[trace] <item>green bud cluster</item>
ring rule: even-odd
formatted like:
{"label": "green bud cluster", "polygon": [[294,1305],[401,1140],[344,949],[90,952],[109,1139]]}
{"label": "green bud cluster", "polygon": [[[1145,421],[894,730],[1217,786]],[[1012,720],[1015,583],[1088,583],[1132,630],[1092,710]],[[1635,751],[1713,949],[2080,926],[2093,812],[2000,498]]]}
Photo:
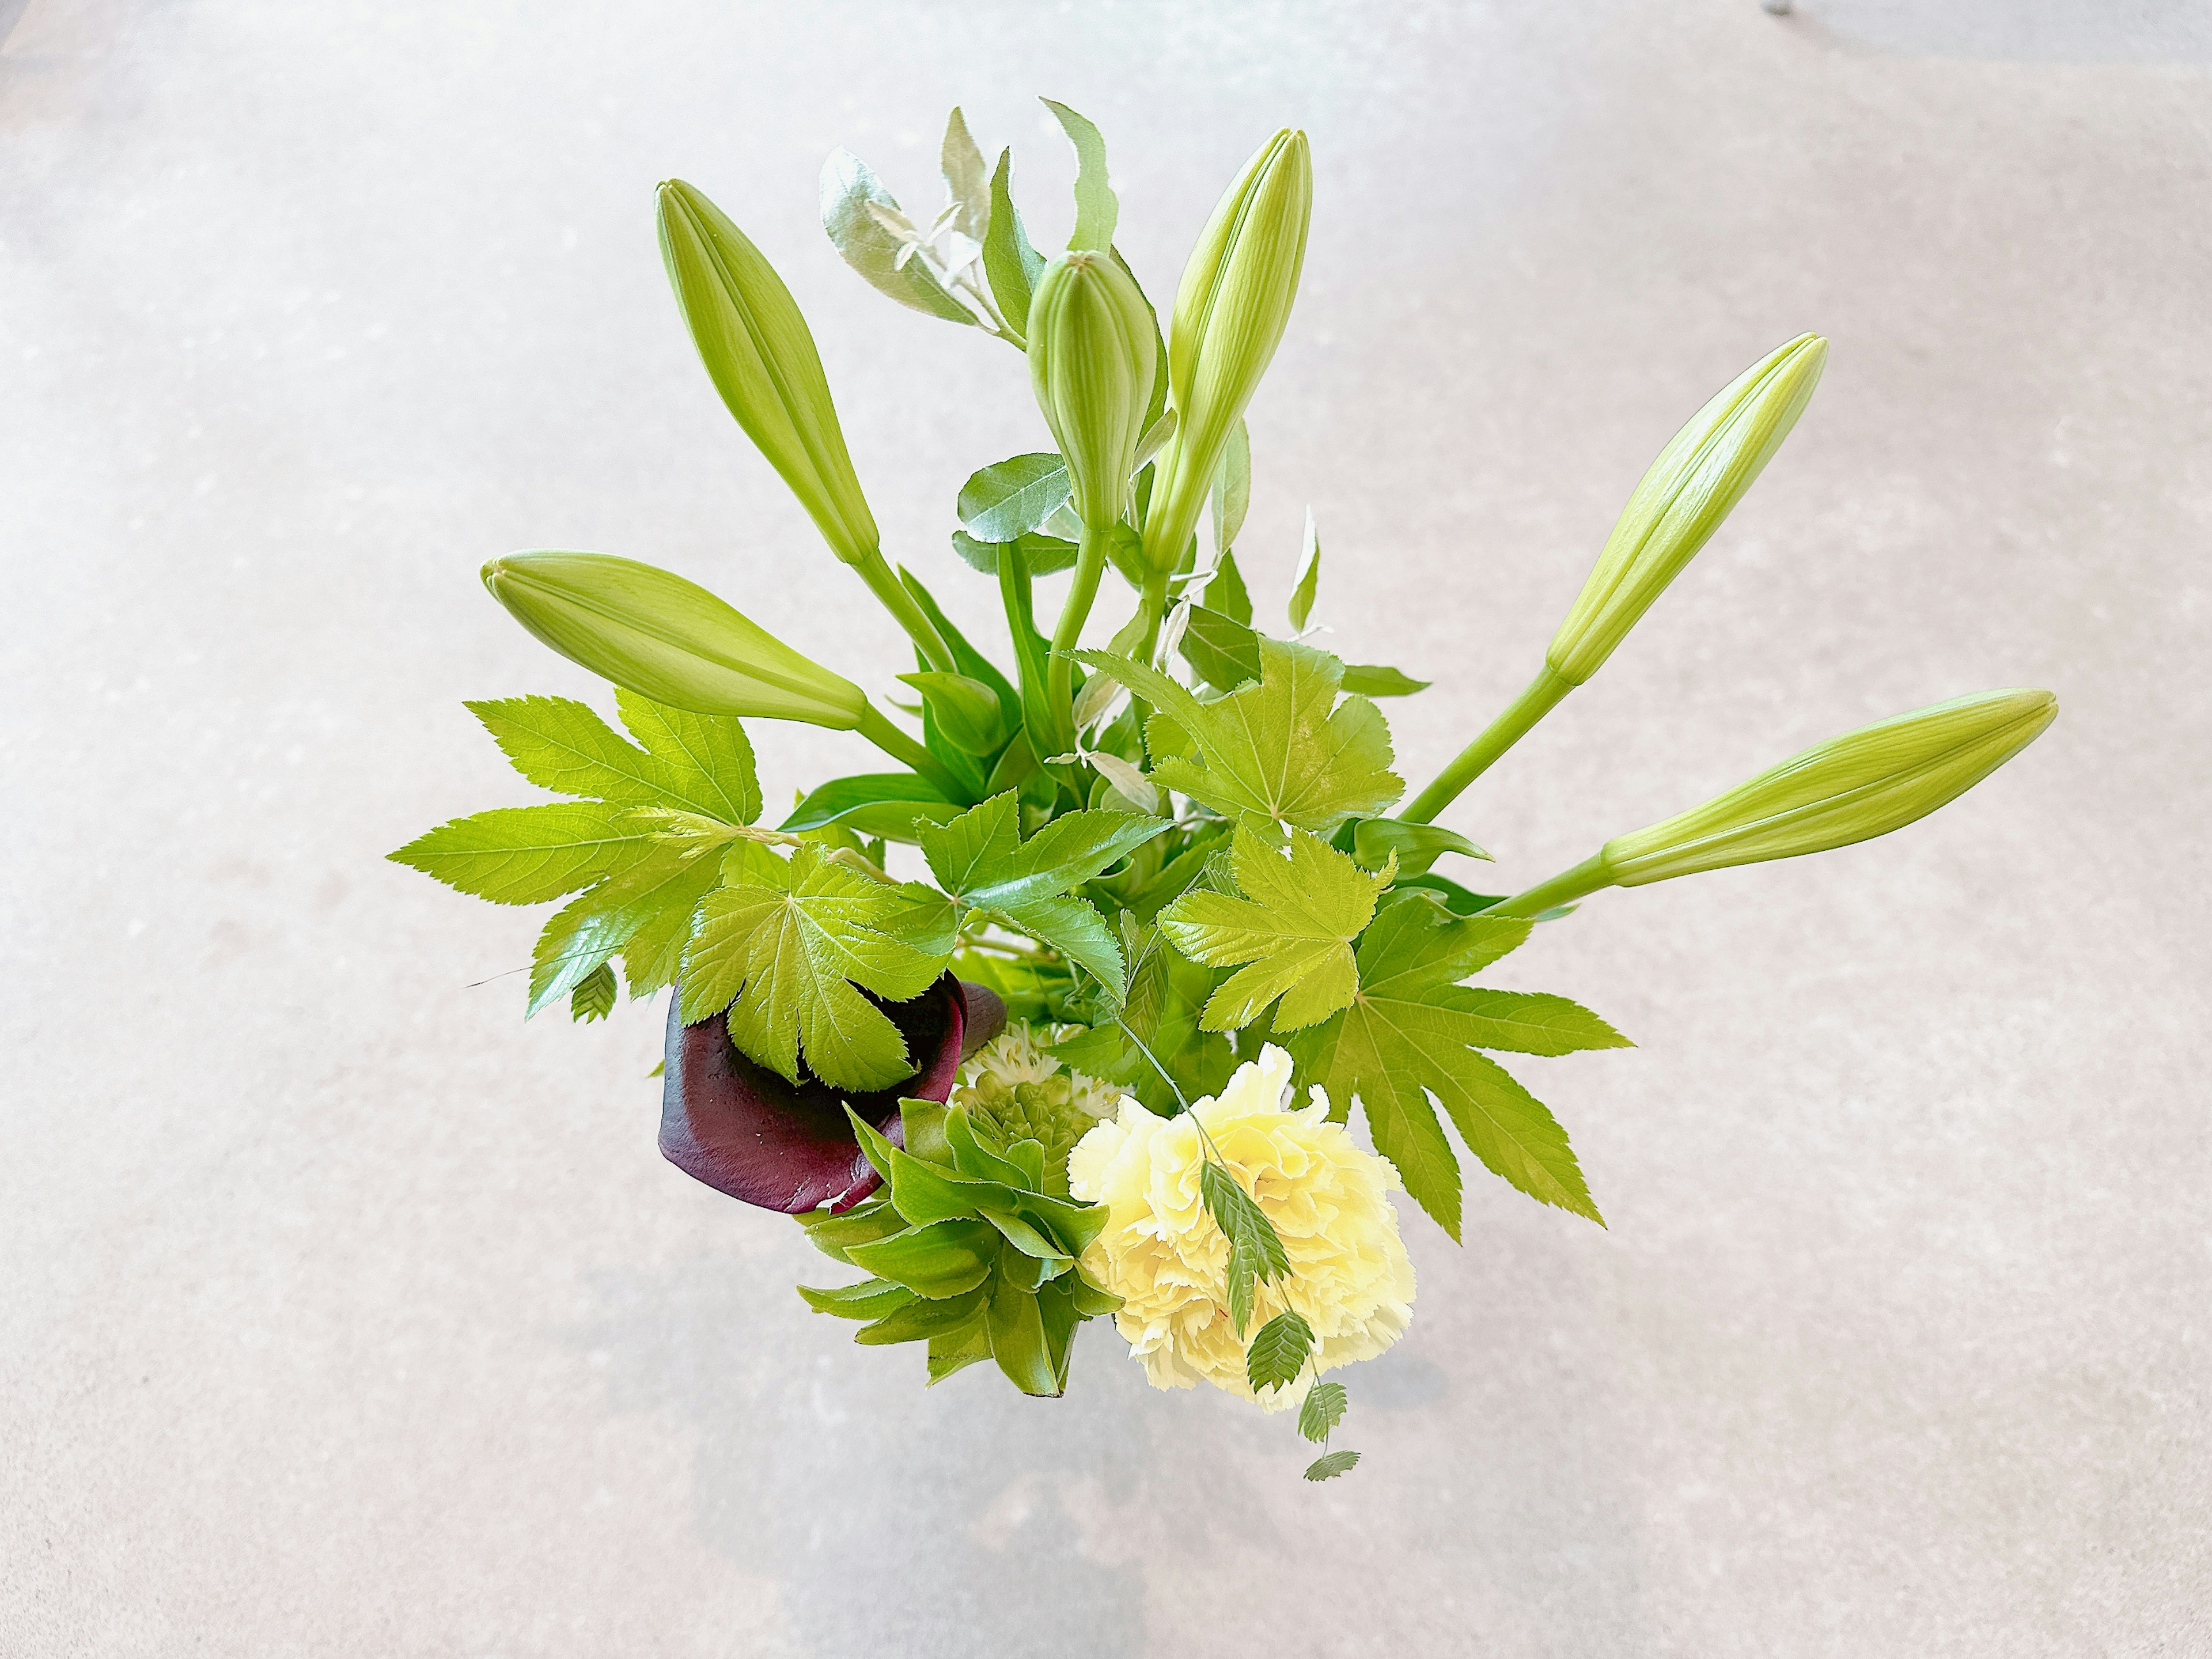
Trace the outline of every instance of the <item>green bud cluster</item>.
{"label": "green bud cluster", "polygon": [[1067,1191],[1067,1159],[1077,1142],[1098,1121],[1079,1101],[1077,1079],[1064,1073],[1036,1081],[1012,1081],[987,1072],[956,1094],[954,1099],[970,1112],[979,1128],[988,1128],[1001,1143],[1010,1145],[1026,1139],[1036,1141],[1043,1150],[1045,1191],[1062,1194]]}

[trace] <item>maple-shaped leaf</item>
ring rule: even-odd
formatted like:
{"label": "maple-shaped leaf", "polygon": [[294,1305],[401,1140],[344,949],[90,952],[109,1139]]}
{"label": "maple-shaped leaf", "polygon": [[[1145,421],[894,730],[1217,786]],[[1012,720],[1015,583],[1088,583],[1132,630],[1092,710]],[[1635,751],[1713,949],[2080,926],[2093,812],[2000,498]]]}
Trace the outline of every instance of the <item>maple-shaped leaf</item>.
{"label": "maple-shaped leaf", "polygon": [[465,892],[499,903],[529,904],[547,902],[590,885],[635,861],[655,842],[651,829],[629,822],[630,807],[590,800],[552,802],[527,806],[493,809],[442,823],[387,856]]}
{"label": "maple-shaped leaf", "polygon": [[622,690],[617,703],[624,723],[644,747],[623,740],[587,705],[566,697],[532,696],[468,702],[518,771],[533,783],[558,793],[598,799],[621,805],[671,807],[695,811],[728,823],[750,824],[759,814],[761,801],[751,749],[738,719],[675,709]]}
{"label": "maple-shaped leaf", "polygon": [[1215,702],[1205,702],[1168,676],[1126,657],[1094,649],[1075,652],[1078,659],[1124,684],[1182,731],[1194,753],[1156,755],[1152,780],[1233,818],[1249,812],[1277,823],[1323,835],[1350,817],[1382,813],[1402,793],[1402,781],[1389,769],[1393,758],[1387,724],[1370,702],[1357,696],[1338,700],[1344,666],[1336,658],[1310,647],[1264,638],[1260,640],[1260,680]]}
{"label": "maple-shaped leaf", "polygon": [[908,1076],[915,1067],[896,1026],[862,991],[896,1002],[917,996],[942,973],[951,949],[950,928],[923,937],[914,923],[927,890],[879,883],[834,860],[818,845],[800,846],[787,861],[757,843],[738,843],[723,858],[720,884],[701,902],[681,969],[682,1015],[689,1024],[727,1010],[730,1036],[742,1053],[796,1082],[802,1058],[814,1075],[837,1087],[863,1091],[884,1088]]}
{"label": "maple-shaped leaf", "polygon": [[618,953],[623,954],[629,992],[633,998],[670,983],[673,972],[667,943],[673,938],[679,950],[696,905],[717,878],[717,861],[713,856],[696,856],[672,845],[661,844],[581,894],[549,919],[533,951],[526,1015],[533,1015],[574,989]]}
{"label": "maple-shaped leaf", "polygon": [[1279,996],[1273,1029],[1282,1033],[1316,1024],[1350,1005],[1358,985],[1352,943],[1369,924],[1379,894],[1389,885],[1395,866],[1370,876],[1346,855],[1304,831],[1291,830],[1287,846],[1278,850],[1249,829],[1240,825],[1234,834],[1230,868],[1242,897],[1198,888],[1187,892],[1160,912],[1159,927],[1188,957],[1212,967],[1247,963],[1213,991],[1201,1017],[1206,1030],[1235,1030],[1250,1023]]}
{"label": "maple-shaped leaf", "polygon": [[1365,1109],[1375,1146],[1396,1167],[1408,1193],[1456,1240],[1460,1236],[1461,1186],[1458,1161],[1429,1102],[1431,1094],[1443,1105],[1468,1148],[1490,1170],[1531,1196],[1601,1223],[1564,1129],[1544,1106],[1480,1048],[1498,1048],[1543,1053],[1627,1045],[1627,1041],[1597,1017],[1562,998],[1541,997],[1540,1018],[1516,1022],[1506,1014],[1532,1006],[1527,996],[1455,983],[1504,955],[1528,937],[1529,921],[1484,916],[1453,919],[1425,898],[1409,896],[1384,905],[1360,941],[1356,957],[1358,986],[1351,1006],[1326,1024],[1291,1039],[1302,1081],[1323,1085],[1340,1120],[1356,1097]]}
{"label": "maple-shaped leaf", "polygon": [[1024,841],[1019,836],[1018,796],[1006,791],[942,825],[917,826],[920,846],[937,881],[957,904],[989,912],[1063,953],[1103,982],[1118,1002],[1126,993],[1125,963],[1111,930],[1094,906],[1070,892],[1169,827],[1164,819],[1112,811],[1080,811],[1062,814]]}

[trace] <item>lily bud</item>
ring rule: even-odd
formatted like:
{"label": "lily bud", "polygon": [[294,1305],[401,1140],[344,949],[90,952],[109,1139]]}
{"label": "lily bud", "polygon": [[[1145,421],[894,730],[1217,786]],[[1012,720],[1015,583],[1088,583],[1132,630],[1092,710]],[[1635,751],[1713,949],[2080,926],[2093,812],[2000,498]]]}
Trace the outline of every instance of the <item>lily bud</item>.
{"label": "lily bud", "polygon": [[1066,467],[1074,510],[1088,528],[1103,532],[1119,521],[1127,509],[1130,483],[1158,367],[1154,328],[1147,306],[1135,283],[1109,254],[1072,251],[1052,260],[1037,278],[1025,332],[1035,396]]}
{"label": "lily bud", "polygon": [[1183,270],[1167,340],[1170,391],[1179,424],[1161,460],[1143,542],[1146,560],[1155,570],[1171,570],[1178,564],[1234,431],[1279,343],[1296,295],[1311,213],[1311,167],[1305,134],[1284,129],[1261,149],[1218,204]]}
{"label": "lily bud", "polygon": [[528,630],[552,649],[613,683],[659,702],[700,713],[797,720],[840,729],[858,729],[871,711],[860,688],[786,646],[712,593],[673,573],[625,558],[586,552],[546,550],[513,554],[485,564],[482,578],[493,596]]}
{"label": "lily bud", "polygon": [[1827,341],[1808,332],[1794,338],[1751,367],[1712,399],[1678,432],[1652,464],[1630,498],[1585,585],[1547,652],[1547,665],[1570,685],[1580,685],[1596,672],[1641,617],[1713,534],[1786,437],[1812,396],[1826,360]]}
{"label": "lily bud", "polygon": [[1984,779],[2033,741],[2057,717],[2057,699],[2046,690],[2005,690],[1962,697],[1886,720],[1814,746],[1698,807],[1607,843],[1599,857],[1609,884],[1632,886],[1709,870],[1831,849],[1887,834],[1936,811]]}
{"label": "lily bud", "polygon": [[796,303],[772,267],[737,227],[696,188],[679,179],[659,186],[658,229],[666,269],[684,318],[708,374],[732,415],[799,500],[838,558],[856,565],[878,556],[878,532],[854,471],[814,342]]}

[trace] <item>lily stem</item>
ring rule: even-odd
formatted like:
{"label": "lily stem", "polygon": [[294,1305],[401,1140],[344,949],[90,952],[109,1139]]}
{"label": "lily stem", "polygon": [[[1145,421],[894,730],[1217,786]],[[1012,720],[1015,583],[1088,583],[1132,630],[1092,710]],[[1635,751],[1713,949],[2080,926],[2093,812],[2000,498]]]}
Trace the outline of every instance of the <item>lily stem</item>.
{"label": "lily stem", "polygon": [[872,704],[866,704],[856,731],[936,787],[948,801],[961,802],[969,799],[969,792],[948,769],[916,740],[893,724]]}
{"label": "lily stem", "polygon": [[941,672],[958,672],[958,665],[949,645],[921,605],[891,570],[878,550],[872,549],[854,565],[872,592],[906,630],[931,669]]}
{"label": "lily stem", "polygon": [[1480,913],[1485,916],[1534,917],[1559,906],[1577,901],[1590,893],[1615,884],[1602,851],[1571,868]]}
{"label": "lily stem", "polygon": [[1546,663],[1527,688],[1456,757],[1397,815],[1403,822],[1430,823],[1565,696],[1574,685]]}
{"label": "lily stem", "polygon": [[1109,532],[1087,524],[1083,530],[1074,574],[1053,636],[1048,670],[1048,700],[1055,720],[1054,752],[1063,752],[1074,747],[1075,733],[1073,720],[1073,653],[1078,647],[1083,628],[1096,599],[1106,560]]}

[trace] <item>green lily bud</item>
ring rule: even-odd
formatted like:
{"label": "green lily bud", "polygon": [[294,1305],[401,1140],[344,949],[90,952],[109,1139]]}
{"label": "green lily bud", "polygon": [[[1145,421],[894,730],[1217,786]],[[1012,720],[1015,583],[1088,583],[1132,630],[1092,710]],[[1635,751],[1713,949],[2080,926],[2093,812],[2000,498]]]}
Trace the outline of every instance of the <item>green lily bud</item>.
{"label": "green lily bud", "polygon": [[659,185],[658,230],[666,269],[682,313],[707,371],[732,415],[802,503],[839,559],[856,565],[878,554],[879,534],[853,468],[814,342],[794,300],[767,260],[732,222],[698,190],[679,179]]}
{"label": "green lily bud", "polygon": [[1074,511],[1088,528],[1105,532],[1127,511],[1130,483],[1158,370],[1154,328],[1147,306],[1134,282],[1109,254],[1073,251],[1052,259],[1037,279],[1025,330],[1034,393],[1067,470]]}
{"label": "green lily bud", "polygon": [[1905,826],[1956,799],[2025,748],[2057,718],[2057,701],[2048,690],[2018,689],[1984,692],[1893,717],[1815,745],[1698,807],[1636,832],[1615,837],[1584,863],[1494,908],[1489,914],[1530,916],[1607,885],[1633,886],[1723,867],[1816,853],[1874,838]]}
{"label": "green lily bud", "polygon": [[2039,736],[2057,716],[2057,699],[2046,690],[2006,690],[1962,697],[1887,719],[1815,745],[1697,808],[1607,842],[1602,854],[1615,884],[1632,886],[1708,870],[1832,849],[1892,832],[1940,808],[1986,777]]}
{"label": "green lily bud", "polygon": [[551,648],[596,674],[659,702],[701,713],[797,720],[840,729],[860,729],[873,714],[860,688],[786,646],[711,592],[672,573],[625,558],[586,552],[545,550],[513,554],[485,564],[482,578],[493,596],[527,629]]}
{"label": "green lily bud", "polygon": [[1180,561],[1231,438],[1282,337],[1297,291],[1310,216],[1312,171],[1305,134],[1284,129],[1261,147],[1218,204],[1183,270],[1167,341],[1170,392],[1179,425],[1160,460],[1143,543],[1146,561],[1155,571],[1171,571]]}
{"label": "green lily bud", "polygon": [[1595,673],[1647,610],[1713,534],[1781,445],[1813,395],[1828,354],[1825,337],[1802,333],[1754,364],[1704,406],[1662,449],[1632,495],[1589,576],[1547,651],[1547,664],[1569,686],[1581,684]]}

